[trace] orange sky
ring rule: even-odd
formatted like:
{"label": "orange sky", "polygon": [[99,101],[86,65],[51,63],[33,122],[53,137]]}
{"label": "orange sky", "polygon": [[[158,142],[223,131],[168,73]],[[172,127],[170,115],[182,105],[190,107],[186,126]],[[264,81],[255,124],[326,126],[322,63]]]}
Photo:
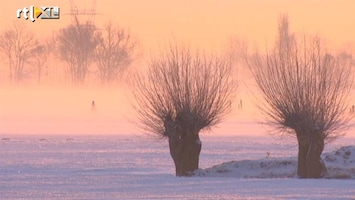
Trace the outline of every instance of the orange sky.
{"label": "orange sky", "polygon": [[[148,57],[164,46],[174,38],[201,48],[212,49],[216,51],[226,48],[228,41],[233,37],[241,38],[253,44],[261,45],[273,41],[277,28],[277,17],[282,13],[288,13],[291,31],[314,33],[324,38],[331,44],[341,48],[355,47],[351,46],[355,39],[355,0],[229,0],[96,0],[96,11],[100,14],[95,17],[97,25],[101,26],[110,20],[119,25],[130,30],[131,34],[139,40],[142,57]],[[24,119],[39,117],[39,119],[47,118],[48,129],[42,129],[43,134],[50,131],[56,117],[67,117],[69,112],[73,112],[76,117],[88,111],[92,99],[98,99],[98,105],[101,105],[102,115],[108,120],[127,120],[124,116],[116,114],[121,113],[127,114],[128,103],[124,98],[124,93],[117,92],[116,96],[110,91],[103,91],[99,89],[92,91],[83,90],[80,94],[73,91],[58,91],[51,93],[51,89],[42,90],[37,93],[24,88],[23,91],[0,88],[3,92],[0,107],[1,114],[0,119],[7,119],[7,122],[2,122],[2,131],[7,130],[19,131],[33,128],[33,132],[40,128],[27,124],[17,124],[9,119],[20,117]],[[36,31],[37,36],[44,37],[70,23],[70,0],[16,0],[8,1],[3,6],[0,21],[0,31],[4,30],[15,21],[23,21],[31,31]],[[38,20],[34,22],[16,18],[16,10],[30,5],[41,6],[48,5],[61,7],[61,18],[57,20]],[[254,102],[245,100],[246,111],[238,116],[255,116],[256,112]],[[94,0],[73,0],[74,4],[83,9],[92,9]],[[79,124],[70,131],[77,130],[82,134],[96,131],[91,122],[91,127],[84,129]],[[246,85],[240,84],[238,98],[248,99]],[[109,133],[115,133],[111,128],[103,130],[101,126],[97,131]],[[56,124],[56,133],[61,133],[60,127],[64,127]],[[116,125],[129,129],[130,123],[123,125]],[[28,104],[21,103],[21,99],[28,99]],[[232,117],[236,117],[238,112],[233,112]],[[39,101],[45,99],[46,103]],[[73,111],[69,111],[65,109],[74,109]],[[240,79],[244,79],[242,73]]]}
{"label": "orange sky", "polygon": [[[141,42],[144,49],[149,52],[159,46],[163,46],[174,37],[180,40],[204,47],[220,48],[225,45],[229,38],[233,36],[245,38],[253,42],[262,43],[273,40],[277,25],[277,19],[280,13],[288,13],[292,30],[299,32],[309,32],[318,34],[335,44],[343,45],[355,39],[355,0],[301,0],[297,1],[287,0],[173,0],[136,0],[132,1],[120,0],[97,0],[95,9],[100,14],[96,16],[97,23],[102,24],[110,20],[130,30]],[[61,7],[61,20],[38,20],[34,23],[27,21],[28,27],[33,30],[37,30],[39,34],[47,34],[66,25],[70,21],[69,10],[71,5],[69,0],[23,0],[19,1],[9,1],[2,7],[2,16],[0,20],[0,30],[5,28],[14,20],[24,20],[16,18],[16,9],[32,5],[52,5]],[[73,0],[74,4],[83,9],[92,9],[94,0]]]}

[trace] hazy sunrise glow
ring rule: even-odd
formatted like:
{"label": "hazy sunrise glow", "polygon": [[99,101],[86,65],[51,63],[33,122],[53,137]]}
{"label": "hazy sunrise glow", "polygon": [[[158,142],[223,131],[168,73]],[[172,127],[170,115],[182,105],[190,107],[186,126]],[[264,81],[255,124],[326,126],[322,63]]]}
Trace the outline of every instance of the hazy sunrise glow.
{"label": "hazy sunrise glow", "polygon": [[[27,30],[33,32],[35,36],[41,39],[56,35],[60,29],[66,27],[71,21],[70,10],[72,3],[80,9],[96,9],[95,22],[101,28],[110,21],[114,24],[126,29],[137,42],[137,60],[132,64],[131,69],[138,70],[145,67],[151,56],[155,56],[172,40],[182,41],[194,47],[208,51],[219,52],[227,52],[231,46],[230,42],[233,38],[245,41],[253,48],[262,48],[273,43],[277,30],[277,20],[280,14],[287,13],[290,21],[290,29],[298,33],[307,33],[316,34],[323,38],[336,50],[345,50],[354,53],[355,25],[355,0],[342,0],[338,1],[328,0],[299,1],[277,0],[197,0],[193,1],[183,0],[171,0],[129,1],[97,0],[95,4],[93,0],[22,0],[4,2],[0,22],[0,32],[7,30],[14,23],[23,23]],[[130,104],[131,98],[129,88],[126,83],[119,83],[111,87],[99,85],[94,69],[90,70],[88,77],[83,86],[72,86],[69,79],[65,75],[64,64],[59,59],[51,58],[49,62],[49,75],[39,84],[34,80],[15,84],[9,83],[8,65],[4,57],[0,57],[0,134],[111,134],[128,134],[138,132],[133,122],[135,116]],[[256,93],[254,84],[244,66],[239,66],[238,71],[239,86],[234,110],[226,119],[225,123],[220,124],[214,131],[223,134],[262,134],[253,132],[248,128],[238,131],[233,131],[233,123],[248,122],[256,122],[263,119],[255,105],[255,100],[251,97]],[[60,7],[60,20],[44,20],[38,19],[34,22],[16,18],[16,10],[31,6],[43,6],[47,5]],[[97,112],[92,112],[91,103],[94,99],[96,103]],[[243,100],[243,110],[237,110],[239,100]],[[88,19],[82,15],[82,19]]]}

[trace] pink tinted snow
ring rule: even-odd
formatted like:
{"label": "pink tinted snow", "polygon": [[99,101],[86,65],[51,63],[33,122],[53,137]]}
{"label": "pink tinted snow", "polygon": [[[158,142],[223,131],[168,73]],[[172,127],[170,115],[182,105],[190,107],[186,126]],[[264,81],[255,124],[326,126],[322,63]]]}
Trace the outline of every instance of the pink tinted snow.
{"label": "pink tinted snow", "polygon": [[[297,178],[296,168],[297,169],[297,157],[283,158],[275,158],[267,157],[262,159],[230,161],[204,169],[200,169],[195,172],[195,176],[218,177],[252,178]],[[327,168],[327,172],[324,178],[341,179],[355,179],[355,146],[344,146],[337,150],[323,154],[322,157]]]}

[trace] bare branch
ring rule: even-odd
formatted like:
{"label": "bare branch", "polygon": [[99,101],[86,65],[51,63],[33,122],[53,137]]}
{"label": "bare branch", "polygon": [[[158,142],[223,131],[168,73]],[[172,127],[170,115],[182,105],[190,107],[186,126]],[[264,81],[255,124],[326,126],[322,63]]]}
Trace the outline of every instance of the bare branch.
{"label": "bare branch", "polygon": [[130,65],[133,62],[136,45],[130,34],[125,30],[114,26],[110,23],[106,27],[102,33],[102,37],[96,48],[95,53],[96,62],[98,66],[99,77],[102,83],[110,83],[122,77],[122,75],[124,72]]}
{"label": "bare branch", "polygon": [[304,36],[299,39],[289,33],[287,19],[282,18],[280,21],[279,34],[279,39],[276,43],[275,48],[267,52],[265,56],[256,53],[249,61],[253,74],[261,92],[266,102],[261,108],[264,113],[273,121],[278,123],[280,129],[289,128],[299,132],[311,131],[315,134],[324,134],[324,138],[330,139],[339,135],[344,126],[349,120],[352,117],[346,113],[347,108],[346,101],[352,85],[353,80],[351,70],[351,66],[342,62],[342,58],[333,55],[327,51],[324,45],[318,37],[310,37]]}
{"label": "bare branch", "polygon": [[163,55],[159,58],[151,61],[148,72],[144,75],[140,75],[136,76],[133,82],[134,86],[134,95],[136,99],[136,109],[143,129],[150,133],[153,133],[163,137],[168,136],[164,126],[164,122],[167,118],[180,121],[183,126],[188,126],[195,132],[211,127],[220,122],[223,116],[229,112],[231,108],[231,102],[233,99],[236,85],[231,74],[231,65],[226,58],[213,56],[209,57],[202,54],[193,54],[189,49],[181,48],[177,46],[171,46],[167,53]]}
{"label": "bare branch", "polygon": [[298,158],[298,167],[297,174],[303,178],[319,178],[325,175],[326,168],[321,156],[325,143],[326,138],[329,141],[341,135],[346,127],[347,123],[352,117],[347,111],[347,100],[353,84],[351,65],[346,64],[341,57],[333,55],[326,50],[325,46],[318,37],[309,37],[305,35],[298,39],[294,35],[289,33],[288,26],[288,21],[286,16],[282,16],[279,21],[279,35],[274,48],[272,50],[268,50],[265,56],[256,53],[248,62],[254,77],[259,88],[266,103],[260,108],[268,117],[272,125],[276,127],[284,133],[291,133],[296,135],[299,147]]}
{"label": "bare branch", "polygon": [[3,32],[0,36],[0,51],[5,59],[7,60],[9,67],[9,77],[11,81],[19,82],[25,78],[29,75],[29,70],[26,71],[26,63],[28,63],[31,58],[32,54],[32,49],[37,45],[37,41],[32,33],[27,31],[25,26],[20,23],[14,23],[13,26]]}
{"label": "bare branch", "polygon": [[76,15],[75,17],[74,23],[65,28],[61,30],[61,32],[58,36],[58,45],[60,58],[67,63],[67,70],[70,74],[71,78],[74,83],[83,83],[85,79],[89,69],[90,64],[93,60],[94,50],[97,45],[98,41],[98,36],[95,32],[96,28],[89,20],[84,23],[80,23]]}

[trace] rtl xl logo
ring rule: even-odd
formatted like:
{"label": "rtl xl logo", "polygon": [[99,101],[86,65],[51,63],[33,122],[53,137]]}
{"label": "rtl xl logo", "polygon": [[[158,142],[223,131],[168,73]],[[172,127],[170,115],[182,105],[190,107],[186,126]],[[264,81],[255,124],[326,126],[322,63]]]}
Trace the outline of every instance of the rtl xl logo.
{"label": "rtl xl logo", "polygon": [[33,6],[28,7],[30,8],[25,7],[22,9],[18,9],[17,12],[17,18],[21,18],[21,12],[26,20],[30,19],[33,23],[37,18],[41,17],[39,18],[44,19],[59,19],[60,17],[60,8],[56,6],[43,6],[39,7]]}

